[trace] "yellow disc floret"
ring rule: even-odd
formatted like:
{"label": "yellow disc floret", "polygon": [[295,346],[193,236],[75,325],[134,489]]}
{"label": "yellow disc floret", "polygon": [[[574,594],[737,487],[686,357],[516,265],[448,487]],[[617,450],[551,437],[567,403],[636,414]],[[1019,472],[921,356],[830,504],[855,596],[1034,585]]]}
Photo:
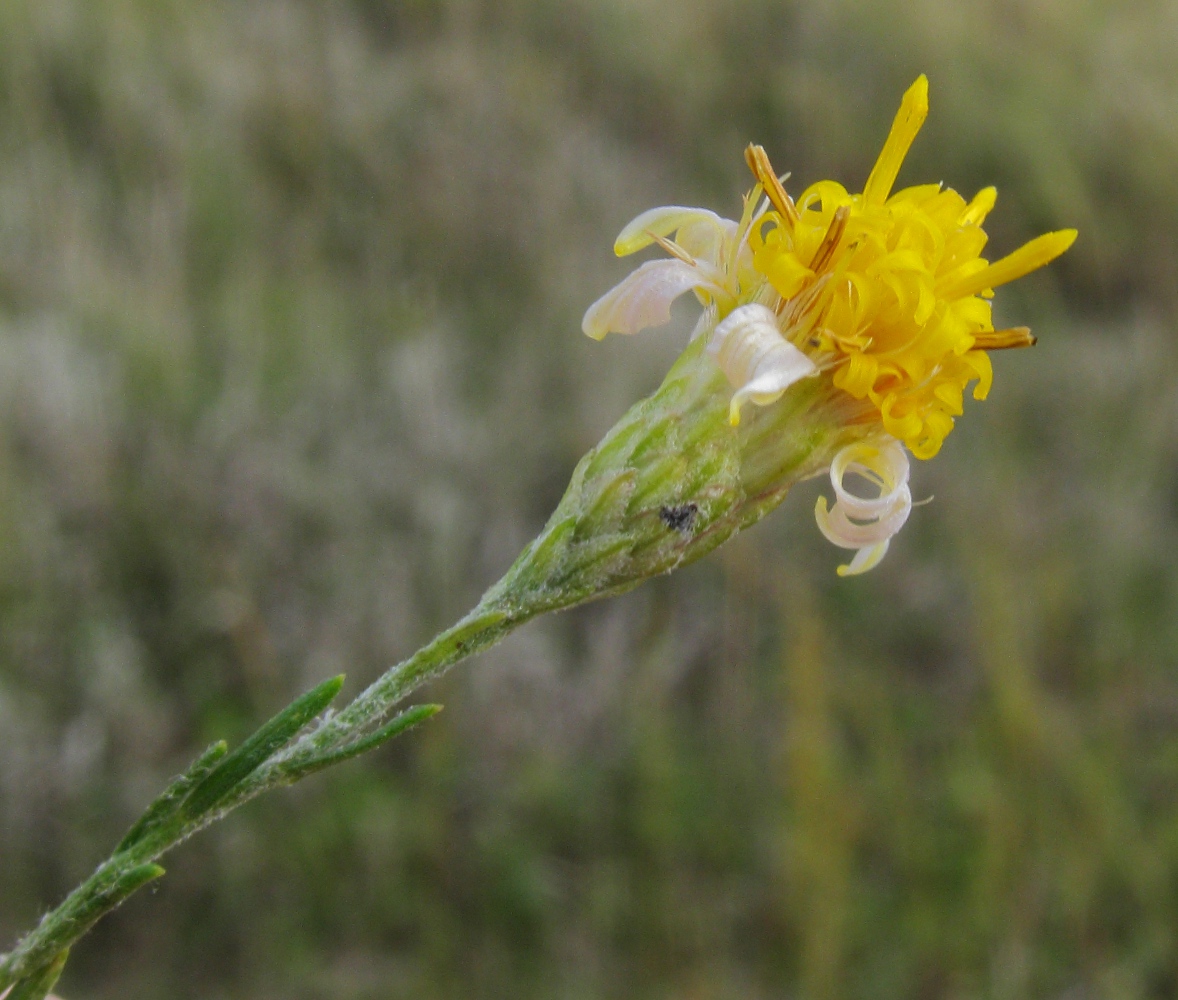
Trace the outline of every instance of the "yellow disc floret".
{"label": "yellow disc floret", "polygon": [[935,455],[962,409],[963,390],[973,381],[975,399],[985,398],[993,375],[986,350],[1034,343],[1025,329],[993,331],[990,300],[993,288],[1036,269],[1068,249],[1076,235],[1073,229],[1043,235],[994,264],[979,257],[988,239],[981,225],[995,202],[995,188],[985,188],[969,204],[954,191],[933,183],[890,193],[902,162],[928,111],[926,78],[922,75],[905,95],[890,134],[861,194],[851,194],[831,180],[813,184],[795,203],[785,194],[760,147],[750,147],[748,162],[774,205],[750,236],[754,265],[781,297],[777,310],[789,321],[791,303],[805,298],[806,307],[788,333],[795,344],[830,365],[834,386],[857,399],[871,401],[886,432],[903,441],[917,458]]}

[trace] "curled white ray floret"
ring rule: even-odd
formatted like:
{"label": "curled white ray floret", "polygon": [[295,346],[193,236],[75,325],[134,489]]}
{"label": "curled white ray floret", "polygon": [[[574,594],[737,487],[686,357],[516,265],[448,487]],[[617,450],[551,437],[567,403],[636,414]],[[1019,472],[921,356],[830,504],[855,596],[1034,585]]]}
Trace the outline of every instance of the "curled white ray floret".
{"label": "curled white ray floret", "polygon": [[716,361],[736,391],[730,404],[729,419],[732,425],[739,424],[741,407],[748,401],[763,406],[775,402],[789,386],[801,379],[815,374],[818,369],[812,360],[782,336],[775,313],[764,305],[748,304],[737,308],[715,327],[708,343],[707,351]]}
{"label": "curled white ray floret", "polygon": [[[906,522],[912,507],[911,495],[908,483],[910,468],[907,456],[899,441],[890,437],[882,441],[858,441],[841,449],[831,464],[830,475],[836,496],[835,505],[828,512],[826,497],[819,497],[814,511],[818,526],[828,540],[838,547],[858,550],[851,563],[838,567],[838,575],[854,575],[868,571],[878,564],[887,551],[890,540]],[[844,478],[851,472],[875,486],[878,491],[875,497],[864,497],[851,493],[844,484]]]}

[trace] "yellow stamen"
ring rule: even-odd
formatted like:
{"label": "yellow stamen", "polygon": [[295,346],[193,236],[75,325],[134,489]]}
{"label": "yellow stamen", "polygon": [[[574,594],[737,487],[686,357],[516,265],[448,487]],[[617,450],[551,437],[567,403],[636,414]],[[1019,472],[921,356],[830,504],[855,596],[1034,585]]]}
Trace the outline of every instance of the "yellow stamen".
{"label": "yellow stamen", "polygon": [[943,288],[938,288],[938,295],[950,301],[979,293],[1017,279],[1045,265],[1067,250],[1075,240],[1077,232],[1074,228],[1045,234],[1030,241],[1014,252],[978,271],[960,278]]}
{"label": "yellow stamen", "polygon": [[890,193],[904,159],[912,143],[924,122],[928,112],[928,79],[922,73],[904,95],[888,137],[864,187],[863,196],[866,204],[882,204]]}
{"label": "yellow stamen", "polygon": [[754,176],[761,185],[773,206],[791,228],[797,225],[798,215],[793,201],[785,190],[778,176],[773,169],[766,152],[762,146],[751,144],[745,150],[746,162]]}
{"label": "yellow stamen", "polygon": [[1016,327],[1002,330],[977,332],[974,336],[974,347],[983,350],[993,350],[1021,348],[1034,346],[1037,342],[1037,338],[1033,336],[1029,328],[1025,327]]}
{"label": "yellow stamen", "polygon": [[850,207],[844,204],[836,210],[822,242],[816,250],[809,268],[816,274],[820,274],[832,258],[844,233],[850,213]]}
{"label": "yellow stamen", "polygon": [[646,230],[645,233],[666,252],[671,256],[676,258],[683,262],[696,267],[696,260],[675,242],[667,238]]}

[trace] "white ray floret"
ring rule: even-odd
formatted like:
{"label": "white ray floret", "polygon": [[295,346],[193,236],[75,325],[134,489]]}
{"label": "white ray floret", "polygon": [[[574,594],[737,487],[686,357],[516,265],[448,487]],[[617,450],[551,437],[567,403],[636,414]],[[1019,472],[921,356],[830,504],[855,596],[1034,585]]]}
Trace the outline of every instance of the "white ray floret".
{"label": "white ray floret", "polygon": [[[819,497],[815,511],[818,526],[828,540],[838,547],[858,550],[851,562],[838,568],[839,575],[854,575],[868,571],[877,565],[887,551],[890,540],[906,522],[912,507],[911,495],[908,483],[910,468],[903,446],[892,437],[882,442],[863,441],[846,446],[836,456],[831,465],[830,475],[836,496],[835,505],[828,512],[826,497]],[[851,493],[843,483],[847,474],[855,474],[875,486],[878,492],[875,497],[864,497]]]}
{"label": "white ray floret", "polygon": [[741,407],[747,402],[763,406],[775,402],[788,387],[801,379],[815,374],[818,369],[811,359],[782,336],[775,313],[763,305],[749,304],[738,307],[715,327],[706,349],[715,359],[735,390],[730,406],[729,419],[733,425],[739,424]]}
{"label": "white ray floret", "polygon": [[663,206],[644,211],[624,227],[613,245],[616,256],[626,256],[643,249],[662,238],[676,237],[676,243],[693,258],[716,262],[720,260],[725,239],[731,239],[737,232],[738,224],[732,220],[722,218],[710,210],[677,206]]}
{"label": "white ray floret", "polygon": [[713,269],[699,263],[693,264],[677,259],[647,261],[590,306],[583,319],[582,331],[594,339],[601,340],[609,333],[631,334],[669,322],[672,302],[689,290],[698,289],[720,297],[724,292]]}
{"label": "white ray floret", "polygon": [[[755,205],[760,189],[755,187],[739,223],[703,209],[668,205],[643,212],[622,229],[613,247],[617,256],[626,256],[656,243],[671,255],[671,259],[645,262],[587,309],[581,327],[588,336],[600,340],[610,333],[632,334],[670,321],[672,303],[685,292],[694,291],[704,305],[703,327],[731,310],[742,297],[742,280],[762,287],[765,280],[754,271],[748,240],[750,229],[765,208]],[[745,288],[746,301],[757,289]]]}

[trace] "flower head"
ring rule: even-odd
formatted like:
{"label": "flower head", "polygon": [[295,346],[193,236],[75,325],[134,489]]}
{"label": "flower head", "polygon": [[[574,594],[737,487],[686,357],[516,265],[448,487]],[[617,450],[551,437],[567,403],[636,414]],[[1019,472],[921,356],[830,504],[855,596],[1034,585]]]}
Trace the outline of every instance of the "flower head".
{"label": "flower head", "polygon": [[[911,508],[905,447],[920,459],[935,456],[963,409],[964,390],[972,383],[974,399],[985,399],[993,379],[988,350],[1029,346],[1035,341],[1026,327],[994,330],[991,311],[992,290],[1049,262],[1072,245],[1075,229],[1047,233],[993,263],[980,256],[988,240],[982,224],[995,203],[996,190],[988,186],[968,201],[939,183],[892,191],[903,160],[928,112],[928,80],[922,75],[909,89],[862,192],[852,194],[835,181],[820,181],[792,199],[761,146],[749,146],[745,156],[756,180],[738,223],[705,210],[673,207],[650,210],[635,218],[618,237],[614,252],[624,256],[657,242],[670,258],[645,263],[588,309],[583,331],[599,340],[609,332],[630,333],[669,321],[672,300],[692,290],[704,307],[695,336],[707,336],[707,350],[699,356],[721,369],[730,388],[729,422],[739,426],[744,406],[776,407],[803,382],[817,381],[824,391],[807,395],[850,435],[828,459],[838,501],[830,511],[822,500],[816,513],[820,528],[833,543],[859,551],[843,572],[860,573],[876,565]],[[843,475],[856,472],[879,493],[873,498],[857,497],[844,490]]]}
{"label": "flower head", "polygon": [[[788,332],[794,342],[814,352],[831,369],[833,386],[870,405],[885,432],[902,441],[920,459],[934,456],[962,410],[963,390],[972,381],[976,400],[987,396],[993,375],[986,350],[1033,344],[1027,329],[995,331],[990,317],[993,288],[1022,276],[1064,252],[1076,238],[1074,229],[1045,234],[993,264],[980,257],[988,239],[981,225],[996,201],[995,188],[984,188],[968,203],[956,192],[937,183],[891,191],[900,166],[928,111],[927,80],[922,75],[905,95],[891,131],[861,194],[851,194],[833,180],[807,187],[795,204],[785,195],[750,237],[756,269],[770,281],[784,306],[806,288],[822,284],[817,305]],[[755,172],[771,176],[767,159],[757,158]]]}

